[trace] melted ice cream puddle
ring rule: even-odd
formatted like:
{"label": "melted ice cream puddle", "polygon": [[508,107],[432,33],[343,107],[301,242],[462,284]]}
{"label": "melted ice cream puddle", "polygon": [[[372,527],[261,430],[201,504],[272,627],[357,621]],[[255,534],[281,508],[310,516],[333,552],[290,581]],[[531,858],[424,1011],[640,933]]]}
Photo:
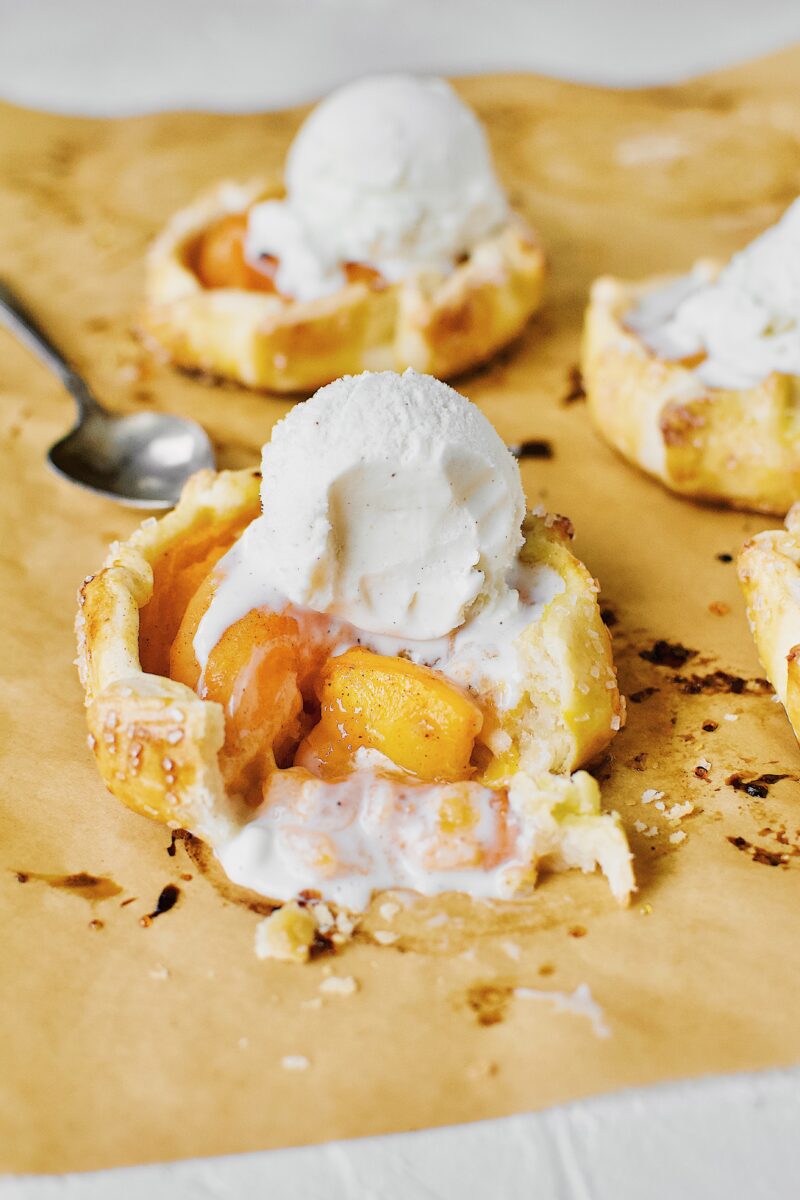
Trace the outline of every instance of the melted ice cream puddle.
{"label": "melted ice cream puddle", "polygon": [[[259,813],[217,855],[230,879],[277,900],[289,900],[311,886],[327,899],[357,912],[366,909],[374,890],[409,889],[428,896],[454,890],[480,897],[512,896],[524,862],[513,857],[519,829],[504,795],[473,782],[428,785],[398,776],[397,768],[375,751],[359,750],[355,771],[340,782],[323,781],[300,769],[276,772],[271,777]],[[443,837],[439,825],[463,818],[469,812],[462,835]]]}

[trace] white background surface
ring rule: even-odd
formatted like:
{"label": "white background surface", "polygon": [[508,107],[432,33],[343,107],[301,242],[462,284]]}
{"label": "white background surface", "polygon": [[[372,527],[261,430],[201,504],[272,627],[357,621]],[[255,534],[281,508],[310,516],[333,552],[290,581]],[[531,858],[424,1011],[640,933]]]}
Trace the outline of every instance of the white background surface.
{"label": "white background surface", "polygon": [[459,74],[497,70],[531,70],[577,80],[628,85],[665,82],[764,53],[800,38],[799,0],[126,0],[0,0],[0,92],[5,98],[37,106],[91,113],[117,113],[173,107],[206,107],[229,111],[278,107],[314,98],[346,79],[372,71],[403,69]]}
{"label": "white background surface", "polygon": [[[38,107],[106,115],[184,106],[238,111],[277,107],[313,98],[351,76],[388,69],[466,73],[496,70],[533,70],[571,79],[625,85],[667,82],[742,60],[800,40],[800,0],[432,0],[127,0],[0,0],[0,97]],[[224,1200],[235,1197],[305,1200],[473,1200],[774,1200],[800,1197],[800,1070],[710,1080],[633,1092],[479,1125],[301,1149],[81,1176],[0,1180],[0,1200]]]}

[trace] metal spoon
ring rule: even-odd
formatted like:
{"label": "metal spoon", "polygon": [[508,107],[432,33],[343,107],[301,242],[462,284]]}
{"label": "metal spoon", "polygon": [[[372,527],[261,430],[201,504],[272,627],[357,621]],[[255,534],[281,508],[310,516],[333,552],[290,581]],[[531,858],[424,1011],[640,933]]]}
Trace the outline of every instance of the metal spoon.
{"label": "metal spoon", "polygon": [[194,421],[167,414],[143,412],[127,416],[115,416],[103,408],[91,392],[88,385],[49,340],[5,284],[0,280],[0,320],[58,376],[75,401],[78,412],[78,421],[69,433],[50,448],[47,461],[55,471],[71,482],[128,506],[152,509],[165,509],[174,506],[188,477],[200,469],[215,466],[213,449],[205,431]]}

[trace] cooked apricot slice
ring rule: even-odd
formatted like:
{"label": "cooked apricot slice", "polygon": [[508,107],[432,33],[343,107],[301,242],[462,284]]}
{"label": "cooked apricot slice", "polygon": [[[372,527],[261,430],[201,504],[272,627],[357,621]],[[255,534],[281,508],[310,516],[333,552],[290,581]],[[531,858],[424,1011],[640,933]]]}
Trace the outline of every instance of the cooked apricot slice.
{"label": "cooked apricot slice", "polygon": [[375,748],[397,765],[426,781],[453,781],[466,779],[470,773],[470,757],[483,720],[480,708],[468,695],[434,671],[404,659],[382,656],[363,649],[352,649],[329,660],[322,671],[319,692],[322,717],[303,744],[302,753],[316,759],[324,773],[335,774],[346,768],[360,747]]}
{"label": "cooked apricot slice", "polygon": [[203,698],[220,703],[225,711],[225,741],[220,763],[228,791],[258,801],[266,775],[278,765],[288,765],[305,728],[302,718],[303,700],[298,681],[306,659],[301,650],[299,625],[292,617],[256,608],[227,629],[210,653],[202,675],[194,651],[193,639],[212,598],[218,581],[214,570],[203,581],[189,603],[170,652],[170,677],[195,689]]}
{"label": "cooked apricot slice", "polygon": [[201,620],[209,606],[218,582],[216,574],[212,569],[202,581],[189,601],[171,647],[169,657],[169,677],[197,691],[201,668],[196,657],[193,642]]}
{"label": "cooked apricot slice", "polygon": [[149,602],[140,610],[139,644],[142,669],[150,673],[164,675],[169,673],[170,650],[182,621],[187,607],[198,587],[253,517],[251,512],[231,525],[217,530],[205,524],[168,548],[154,566],[153,593]]}
{"label": "cooked apricot slice", "polygon": [[239,213],[225,216],[213,224],[201,237],[196,248],[194,258],[194,269],[200,280],[206,288],[232,288],[272,292],[276,290],[274,280],[275,259],[265,257],[263,271],[256,268],[245,258],[245,238],[247,227],[247,213]]}
{"label": "cooked apricot slice", "polygon": [[384,279],[380,272],[374,268],[362,263],[352,262],[348,262],[344,264],[344,272],[348,283],[353,283],[362,282],[373,288],[377,288],[384,285]]}
{"label": "cooked apricot slice", "polygon": [[226,730],[223,759],[223,771],[228,787],[236,793],[259,798],[264,779],[278,765],[290,765],[304,729],[302,724],[303,700],[298,681],[300,665],[298,622],[285,615],[256,608],[229,628],[211,652],[204,671],[202,693],[205,698],[220,703],[225,710]]}
{"label": "cooked apricot slice", "polygon": [[306,701],[316,710],[315,684],[320,669],[330,652],[326,618],[310,615],[301,621],[293,616],[261,608],[252,610],[227,629],[210,653],[202,675],[193,645],[197,629],[211,602],[220,577],[213,569],[200,584],[187,606],[170,652],[170,677],[189,686],[205,699],[220,703],[224,709],[226,737],[220,762],[227,789],[257,802],[267,775],[278,766],[290,766],[297,746],[315,718],[305,714]]}

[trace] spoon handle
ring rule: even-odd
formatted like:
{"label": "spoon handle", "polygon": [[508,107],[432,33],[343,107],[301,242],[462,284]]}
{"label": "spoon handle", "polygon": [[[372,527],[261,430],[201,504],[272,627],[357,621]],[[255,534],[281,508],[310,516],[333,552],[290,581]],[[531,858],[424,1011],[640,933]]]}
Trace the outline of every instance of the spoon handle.
{"label": "spoon handle", "polygon": [[75,401],[82,419],[102,408],[92,394],[86,381],[80,376],[25,309],[8,285],[0,279],[0,321],[47,366],[56,374]]}

